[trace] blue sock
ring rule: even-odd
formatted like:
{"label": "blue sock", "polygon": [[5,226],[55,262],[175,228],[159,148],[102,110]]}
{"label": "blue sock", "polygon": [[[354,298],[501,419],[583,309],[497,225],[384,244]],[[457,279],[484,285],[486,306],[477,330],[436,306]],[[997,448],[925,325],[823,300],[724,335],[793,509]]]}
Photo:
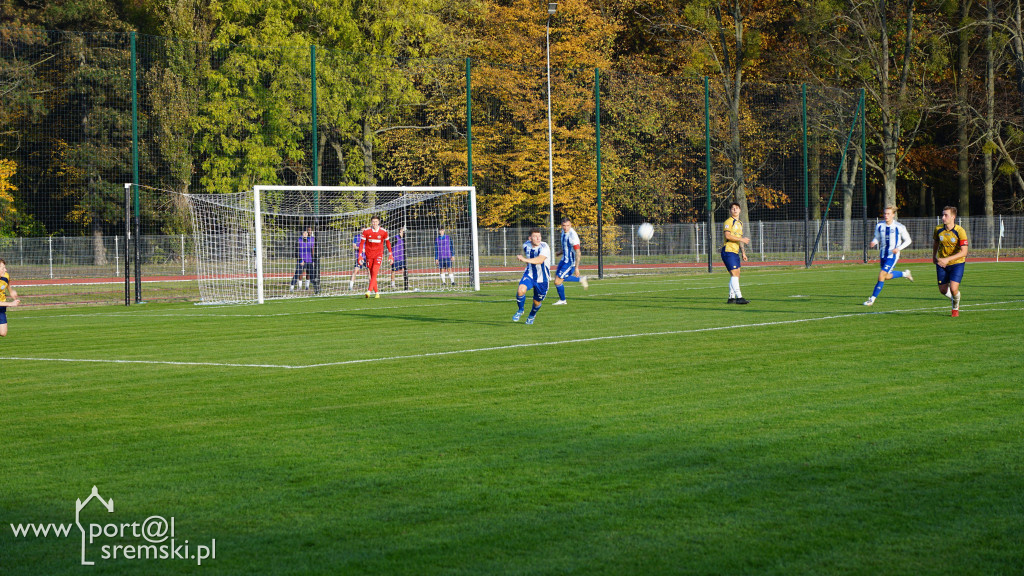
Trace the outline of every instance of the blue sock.
{"label": "blue sock", "polygon": [[881,291],[884,285],[884,282],[880,281],[876,283],[872,296],[873,297],[877,297]]}
{"label": "blue sock", "polygon": [[524,310],[524,308],[526,297],[525,295],[517,297],[517,299],[518,310],[521,314]]}
{"label": "blue sock", "polygon": [[541,306],[540,304],[534,304],[529,315],[530,317],[534,317]]}
{"label": "blue sock", "polygon": [[560,300],[565,300],[565,290],[563,285],[557,285],[556,287],[559,297]]}
{"label": "blue sock", "polygon": [[563,281],[568,282],[579,282],[579,280],[580,280],[578,276],[569,276],[565,278],[564,277]]}
{"label": "blue sock", "polygon": [[893,278],[899,278],[903,277],[903,272],[901,271],[894,271],[892,272],[891,273]]}

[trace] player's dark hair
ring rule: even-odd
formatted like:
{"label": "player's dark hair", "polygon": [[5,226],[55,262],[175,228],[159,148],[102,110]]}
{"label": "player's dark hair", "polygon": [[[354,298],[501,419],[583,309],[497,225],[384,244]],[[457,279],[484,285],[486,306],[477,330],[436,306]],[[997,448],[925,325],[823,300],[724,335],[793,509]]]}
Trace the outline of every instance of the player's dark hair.
{"label": "player's dark hair", "polygon": [[371,223],[374,219],[378,220],[379,223],[381,220],[380,216],[376,215],[372,215],[374,216],[371,216]]}
{"label": "player's dark hair", "polygon": [[942,209],[945,211],[949,210],[948,211],[952,214],[950,215],[956,216],[958,215],[958,211],[957,207],[953,206],[946,206]]}
{"label": "player's dark hair", "polygon": [[534,233],[541,234],[541,233],[540,229],[536,228],[532,228],[530,231],[529,235],[532,236]]}
{"label": "player's dark hair", "polygon": [[2,258],[0,258],[0,264],[6,265],[6,261]]}
{"label": "player's dark hair", "polygon": [[571,218],[568,217],[564,217],[561,222],[563,224],[567,223],[571,223]]}
{"label": "player's dark hair", "polygon": [[734,201],[734,202],[731,203],[729,207],[730,207],[730,211],[732,206],[741,207],[739,203]]}

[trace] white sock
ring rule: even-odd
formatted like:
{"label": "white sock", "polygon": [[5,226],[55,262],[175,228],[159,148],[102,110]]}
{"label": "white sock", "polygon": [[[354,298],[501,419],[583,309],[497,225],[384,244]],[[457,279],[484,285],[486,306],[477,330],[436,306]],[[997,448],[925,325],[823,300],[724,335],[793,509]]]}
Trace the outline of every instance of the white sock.
{"label": "white sock", "polygon": [[443,272],[441,273],[440,274],[440,278],[443,286],[445,283],[445,276]]}
{"label": "white sock", "polygon": [[943,295],[951,299],[952,300],[953,298],[951,290],[947,287],[943,293]]}
{"label": "white sock", "polygon": [[354,286],[354,282],[352,281],[350,281],[349,285],[349,289],[352,290]]}
{"label": "white sock", "polygon": [[454,284],[454,273],[451,273],[449,274],[451,283]]}
{"label": "white sock", "polygon": [[739,278],[731,275],[730,280],[730,289],[734,294],[736,298],[742,298],[742,296],[739,284]]}

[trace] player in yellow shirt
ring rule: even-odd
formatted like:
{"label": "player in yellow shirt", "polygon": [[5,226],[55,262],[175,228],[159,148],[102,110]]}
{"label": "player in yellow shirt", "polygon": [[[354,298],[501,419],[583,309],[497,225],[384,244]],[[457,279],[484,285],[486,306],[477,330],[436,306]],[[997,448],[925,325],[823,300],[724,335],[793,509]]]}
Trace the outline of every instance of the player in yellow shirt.
{"label": "player in yellow shirt", "polygon": [[739,203],[733,202],[730,206],[730,218],[726,219],[723,229],[725,242],[721,250],[721,257],[730,275],[729,286],[730,295],[727,303],[744,304],[750,303],[742,295],[739,284],[741,261],[747,261],[747,256],[743,245],[750,244],[750,239],[743,236],[743,225],[739,218],[741,211]]}
{"label": "player in yellow shirt", "polygon": [[959,316],[959,307],[961,295],[959,288],[963,276],[966,259],[968,252],[968,238],[965,229],[955,223],[958,211],[956,207],[946,206],[941,213],[942,224],[934,230],[933,261],[936,267],[939,292],[951,299],[952,307],[951,315],[955,317]]}
{"label": "player in yellow shirt", "polygon": [[[8,330],[6,312],[7,308],[17,306],[21,303],[17,296],[17,292],[11,287],[10,280],[10,276],[6,268],[6,261],[0,258],[0,337],[6,337]],[[5,292],[9,292],[12,300],[8,301]]]}

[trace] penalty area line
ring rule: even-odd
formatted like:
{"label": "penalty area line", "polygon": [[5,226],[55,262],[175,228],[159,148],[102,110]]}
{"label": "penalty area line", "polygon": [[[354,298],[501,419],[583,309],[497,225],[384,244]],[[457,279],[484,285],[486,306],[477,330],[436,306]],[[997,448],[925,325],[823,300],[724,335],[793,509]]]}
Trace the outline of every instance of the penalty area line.
{"label": "penalty area line", "polygon": [[[434,357],[569,344],[595,342],[636,338],[678,335],[739,329],[787,325],[838,319],[885,315],[889,314],[921,312],[940,309],[949,309],[945,306],[862,312],[797,319],[667,331],[624,334],[496,346],[358,359],[300,365],[240,363],[105,359],[40,358],[24,357],[0,357],[0,360],[81,363],[169,365],[173,366],[196,367],[257,368],[304,369],[354,365],[367,363],[428,358]],[[1021,303],[1021,299],[1008,301],[971,304],[971,307],[990,306]]]}

